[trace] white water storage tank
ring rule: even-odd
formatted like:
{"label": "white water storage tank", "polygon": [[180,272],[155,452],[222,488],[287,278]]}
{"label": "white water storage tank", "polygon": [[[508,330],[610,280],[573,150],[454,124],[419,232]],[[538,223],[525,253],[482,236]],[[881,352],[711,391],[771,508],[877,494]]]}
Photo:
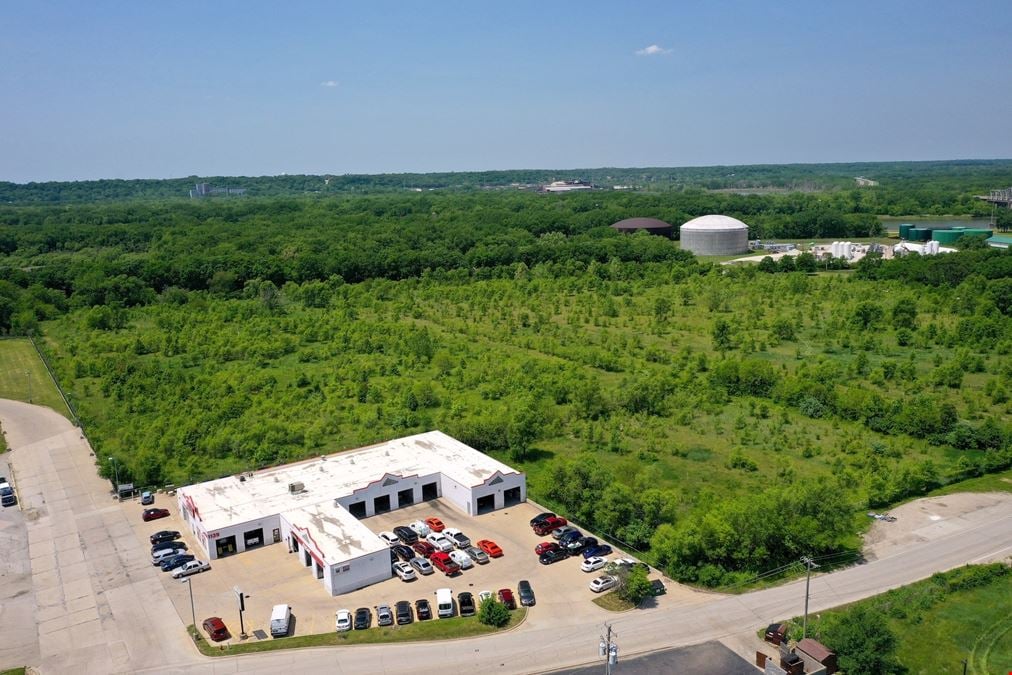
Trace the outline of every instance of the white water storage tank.
{"label": "white water storage tank", "polygon": [[680,228],[681,248],[699,255],[734,255],[748,252],[748,227],[744,222],[728,216],[711,214],[695,218],[683,224]]}

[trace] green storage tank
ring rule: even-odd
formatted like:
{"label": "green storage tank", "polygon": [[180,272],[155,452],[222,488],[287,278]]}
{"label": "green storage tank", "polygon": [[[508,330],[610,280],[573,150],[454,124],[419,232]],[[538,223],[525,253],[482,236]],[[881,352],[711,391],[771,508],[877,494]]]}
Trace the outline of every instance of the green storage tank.
{"label": "green storage tank", "polygon": [[968,228],[963,230],[963,234],[970,236],[986,236],[988,237],[993,236],[993,232],[991,229],[979,228]]}
{"label": "green storage tank", "polygon": [[966,233],[962,230],[934,230],[932,233],[932,239],[942,244],[953,244]]}
{"label": "green storage tank", "polygon": [[909,239],[909,231],[913,228],[913,224],[905,223],[899,225],[899,237],[902,239]]}
{"label": "green storage tank", "polygon": [[913,241],[926,241],[930,240],[932,230],[925,228],[915,228],[917,227],[909,229],[909,239]]}

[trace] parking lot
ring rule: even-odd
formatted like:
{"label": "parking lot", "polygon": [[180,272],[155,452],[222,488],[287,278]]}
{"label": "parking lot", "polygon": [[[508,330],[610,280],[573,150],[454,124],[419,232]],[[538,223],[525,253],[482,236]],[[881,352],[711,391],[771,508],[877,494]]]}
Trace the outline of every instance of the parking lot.
{"label": "parking lot", "polygon": [[[571,613],[601,613],[602,619],[612,615],[591,602],[594,597],[587,584],[600,573],[581,573],[579,556],[546,566],[540,565],[534,552],[535,544],[550,537],[538,537],[532,532],[528,522],[541,510],[528,502],[480,516],[469,517],[438,499],[362,520],[376,533],[431,516],[439,517],[448,528],[458,528],[474,542],[490,538],[502,548],[504,555],[449,577],[438,571],[406,582],[396,577],[343,595],[331,597],[309,569],[282,543],[212,561],[212,570],[192,576],[194,607],[197,625],[210,616],[222,617],[233,636],[232,641],[238,641],[240,630],[237,600],[233,588],[238,587],[248,596],[242,625],[251,639],[269,639],[268,624],[272,606],[282,603],[291,605],[294,618],[292,634],[301,635],[334,631],[334,613],[339,609],[373,608],[384,603],[392,607],[396,601],[426,598],[433,602],[436,588],[449,587],[455,594],[509,588],[515,593],[520,579],[529,579],[537,598],[537,606],[528,616],[528,622],[567,616]],[[172,516],[145,523],[139,517],[143,509],[138,501],[123,503],[138,535],[146,543],[149,535],[163,529],[178,530],[199,559],[206,558],[179,518],[174,497],[158,494],[155,506],[170,509]],[[180,615],[189,624],[191,611],[188,587],[165,573],[159,575]],[[611,557],[626,555],[618,549]]]}

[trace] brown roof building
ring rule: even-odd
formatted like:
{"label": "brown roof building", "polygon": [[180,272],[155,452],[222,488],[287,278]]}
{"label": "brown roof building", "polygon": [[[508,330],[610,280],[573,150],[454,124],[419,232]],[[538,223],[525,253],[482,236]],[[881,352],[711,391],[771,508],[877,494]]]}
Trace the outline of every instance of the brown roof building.
{"label": "brown roof building", "polygon": [[653,234],[669,237],[673,234],[674,230],[673,226],[659,219],[639,217],[626,219],[613,224],[610,226],[620,232],[629,233],[633,233],[643,231]]}

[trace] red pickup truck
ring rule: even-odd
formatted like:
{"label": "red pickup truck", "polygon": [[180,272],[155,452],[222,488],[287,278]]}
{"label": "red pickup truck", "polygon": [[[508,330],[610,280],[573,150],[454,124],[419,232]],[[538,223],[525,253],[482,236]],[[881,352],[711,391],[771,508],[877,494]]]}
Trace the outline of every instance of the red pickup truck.
{"label": "red pickup truck", "polygon": [[557,528],[567,525],[568,521],[564,517],[555,516],[546,519],[538,523],[534,528],[534,533],[540,536],[545,536]]}
{"label": "red pickup truck", "polygon": [[442,572],[447,576],[451,576],[460,572],[460,568],[458,564],[452,560],[448,554],[443,552],[437,552],[432,554],[429,559],[431,564]]}

